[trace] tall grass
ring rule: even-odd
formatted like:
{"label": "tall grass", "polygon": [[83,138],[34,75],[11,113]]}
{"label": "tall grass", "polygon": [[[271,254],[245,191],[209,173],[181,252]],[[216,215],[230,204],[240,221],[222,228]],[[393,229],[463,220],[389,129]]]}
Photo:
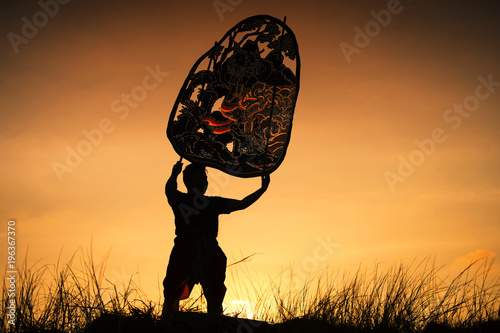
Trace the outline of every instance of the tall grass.
{"label": "tall grass", "polygon": [[[439,278],[440,271],[428,257],[419,263],[399,264],[382,271],[378,265],[371,271],[360,268],[352,274],[332,274],[328,271],[307,281],[301,287],[295,287],[291,281],[276,280],[269,283],[260,283],[247,272],[248,283],[242,285],[244,278],[238,275],[244,269],[241,265],[231,268],[235,285],[239,286],[239,298],[246,299],[245,293],[251,292],[256,298],[252,310],[254,317],[275,324],[297,320],[321,321],[331,327],[367,330],[385,328],[396,331],[417,332],[423,329],[428,322],[435,322],[454,327],[466,328],[480,323],[499,319],[500,297],[499,278],[488,276],[494,261],[486,259],[472,263],[456,276],[446,279]],[[7,324],[8,300],[6,280],[3,278],[2,304],[0,308],[1,330],[7,332],[40,332],[57,331],[74,332],[79,331],[102,314],[107,313],[123,316],[149,317],[154,321],[159,320],[161,304],[148,300],[144,293],[132,278],[119,287],[105,278],[105,269],[109,253],[99,262],[95,262],[91,252],[76,254],[64,265],[59,262],[54,265],[28,265],[27,258],[18,270],[16,285],[16,314],[15,325]],[[201,295],[184,303],[183,311],[199,311],[205,308]],[[79,265],[74,263],[79,258]]]}
{"label": "tall grass", "polygon": [[456,276],[448,279],[441,279],[433,262],[428,258],[418,263],[396,265],[382,272],[377,265],[372,272],[360,268],[353,275],[337,274],[332,278],[327,271],[315,279],[308,279],[301,288],[295,289],[280,280],[274,284],[270,290],[272,297],[260,297],[261,302],[256,310],[262,320],[277,323],[284,322],[299,318],[324,322],[333,327],[355,328],[359,330],[388,329],[396,331],[416,332],[422,330],[426,324],[433,322],[456,328],[466,328],[489,321],[499,320],[500,312],[500,278],[489,276],[494,259],[484,259],[473,262]]}
{"label": "tall grass", "polygon": [[[154,316],[158,314],[157,305],[145,298],[143,293],[132,278],[121,286],[117,286],[105,278],[105,269],[109,254],[108,252],[98,264],[94,260],[92,252],[84,253],[78,250],[67,264],[62,265],[59,261],[54,265],[41,265],[37,264],[29,265],[27,257],[17,271],[15,297],[15,325],[8,324],[8,287],[4,277],[2,292],[2,304],[0,308],[1,330],[7,332],[32,332],[55,331],[73,332],[78,331],[104,313],[109,313],[123,315],[145,313]],[[74,263],[78,254],[80,263],[76,268]]]}

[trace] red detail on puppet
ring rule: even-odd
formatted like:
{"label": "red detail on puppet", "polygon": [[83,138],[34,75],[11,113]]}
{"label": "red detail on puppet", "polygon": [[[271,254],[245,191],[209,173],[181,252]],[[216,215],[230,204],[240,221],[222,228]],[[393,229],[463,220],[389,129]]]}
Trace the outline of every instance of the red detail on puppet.
{"label": "red detail on puppet", "polygon": [[[210,126],[215,127],[216,127],[213,131],[214,134],[222,134],[230,131],[230,128],[224,127],[226,128],[220,128],[230,124],[234,121],[232,120],[231,120],[223,122],[219,122],[214,120],[210,118],[205,118],[201,120],[208,122]],[[235,109],[233,107],[233,109],[231,111]]]}
{"label": "red detail on puppet", "polygon": [[208,122],[211,126],[226,126],[228,125],[233,121],[229,120],[231,121],[222,122],[218,122],[212,119],[208,118],[205,118],[201,120]]}
{"label": "red detail on puppet", "polygon": [[222,134],[230,131],[230,129],[228,128],[224,129],[220,129],[212,131],[215,133],[213,134]]}

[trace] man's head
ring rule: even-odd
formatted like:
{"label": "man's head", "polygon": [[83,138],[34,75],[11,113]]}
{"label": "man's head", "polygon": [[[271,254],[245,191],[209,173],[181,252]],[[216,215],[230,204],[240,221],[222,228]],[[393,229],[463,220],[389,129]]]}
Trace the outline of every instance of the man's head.
{"label": "man's head", "polygon": [[208,186],[208,182],[207,178],[206,169],[204,165],[196,164],[193,163],[185,167],[183,174],[183,180],[189,194],[196,190],[203,194],[206,192]]}

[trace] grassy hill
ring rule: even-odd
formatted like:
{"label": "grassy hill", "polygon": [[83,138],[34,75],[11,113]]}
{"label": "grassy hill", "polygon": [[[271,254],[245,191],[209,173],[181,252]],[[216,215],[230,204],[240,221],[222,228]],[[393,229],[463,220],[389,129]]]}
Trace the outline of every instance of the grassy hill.
{"label": "grassy hill", "polygon": [[79,269],[73,269],[72,264],[36,267],[25,264],[18,269],[14,294],[6,274],[4,279],[0,312],[0,327],[3,332],[157,332],[161,333],[180,332],[349,332],[500,332],[500,289],[499,278],[489,276],[492,261],[484,260],[473,263],[456,276],[445,280],[438,276],[438,270],[427,259],[417,264],[396,266],[383,272],[378,271],[368,272],[360,270],[351,275],[347,275],[331,280],[326,276],[308,282],[296,289],[279,284],[271,286],[266,292],[258,292],[260,301],[253,310],[256,321],[238,317],[238,313],[227,316],[213,316],[199,313],[199,308],[184,308],[166,318],[160,316],[161,305],[146,299],[138,286],[132,281],[126,281],[122,289],[109,283],[104,276],[105,260],[97,266],[89,255]]}

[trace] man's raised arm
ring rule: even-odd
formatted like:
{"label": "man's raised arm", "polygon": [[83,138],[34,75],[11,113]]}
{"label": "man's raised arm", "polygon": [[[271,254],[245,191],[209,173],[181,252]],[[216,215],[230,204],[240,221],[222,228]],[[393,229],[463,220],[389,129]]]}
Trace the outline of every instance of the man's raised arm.
{"label": "man's raised arm", "polygon": [[175,203],[177,196],[177,178],[180,173],[181,173],[182,169],[182,162],[178,161],[173,167],[172,172],[170,177],[166,183],[165,189],[165,193],[167,197],[169,204],[172,205]]}
{"label": "man's raised arm", "polygon": [[258,200],[267,189],[269,185],[270,181],[270,177],[271,176],[267,175],[266,176],[262,176],[262,183],[261,188],[241,200],[233,200],[229,203],[228,208],[229,212],[246,209],[248,207]]}

